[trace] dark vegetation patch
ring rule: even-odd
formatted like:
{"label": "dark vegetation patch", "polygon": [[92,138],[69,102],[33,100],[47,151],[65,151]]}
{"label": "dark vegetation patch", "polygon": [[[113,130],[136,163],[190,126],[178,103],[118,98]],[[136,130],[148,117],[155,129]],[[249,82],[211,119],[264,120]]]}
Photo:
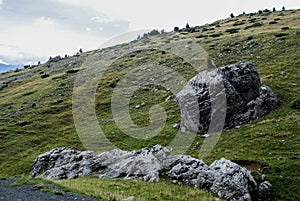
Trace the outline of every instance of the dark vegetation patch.
{"label": "dark vegetation patch", "polygon": [[42,74],[41,77],[42,79],[47,78],[51,75],[47,74]]}
{"label": "dark vegetation patch", "polygon": [[292,102],[290,105],[291,108],[294,109],[300,110],[300,99],[297,99],[293,101]]}
{"label": "dark vegetation patch", "polygon": [[79,71],[81,70],[79,69],[71,69],[65,72],[69,74],[80,72]]}
{"label": "dark vegetation patch", "polygon": [[224,31],[231,34],[238,33],[240,29],[238,28],[233,28],[229,29],[227,29]]}
{"label": "dark vegetation patch", "polygon": [[233,23],[233,26],[239,26],[245,24],[245,22],[243,21],[235,21],[237,22]]}
{"label": "dark vegetation patch", "polygon": [[279,38],[280,37],[288,36],[290,34],[288,33],[277,33],[279,34],[275,34],[275,37]]}
{"label": "dark vegetation patch", "polygon": [[252,28],[260,27],[264,25],[263,24],[258,22],[259,23],[254,23],[251,25],[245,27],[245,30]]}

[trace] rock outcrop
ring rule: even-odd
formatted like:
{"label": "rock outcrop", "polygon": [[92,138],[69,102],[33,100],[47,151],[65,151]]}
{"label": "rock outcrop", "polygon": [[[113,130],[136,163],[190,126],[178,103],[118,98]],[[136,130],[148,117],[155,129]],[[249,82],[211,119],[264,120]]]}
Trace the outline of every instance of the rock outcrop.
{"label": "rock outcrop", "polygon": [[[206,71],[202,72],[191,79],[183,90],[177,94],[176,99],[177,103],[180,105],[182,118],[181,119],[181,129],[196,132],[207,133],[211,122],[211,113],[214,111],[218,112],[226,109],[223,124],[225,128],[235,127],[265,115],[279,107],[280,102],[269,87],[261,83],[259,75],[254,65],[248,62],[241,62],[241,63],[220,68],[210,72]],[[224,89],[216,92],[219,94],[214,94],[216,89],[210,88],[213,85],[218,85]],[[198,109],[196,111],[194,106],[189,106],[195,103]],[[196,101],[191,101],[191,97],[195,97]],[[214,108],[212,108],[212,102],[216,102]],[[221,93],[225,93],[225,97],[222,97]],[[222,100],[224,104],[218,104]]]}
{"label": "rock outcrop", "polygon": [[56,148],[37,157],[32,166],[31,177],[43,177],[47,179],[68,179],[98,174],[100,178],[111,178],[124,177],[125,179],[138,178],[151,182],[158,182],[161,176],[166,176],[173,180],[185,183],[194,187],[207,189],[215,193],[222,198],[234,201],[246,201],[257,200],[261,198],[266,198],[270,193],[270,185],[267,181],[258,186],[248,170],[230,161],[223,158],[214,162],[209,167],[201,160],[185,155],[179,155],[171,156],[168,149],[159,145],[149,148],[145,148],[135,151],[125,151],[116,149],[97,155],[90,151],[80,151],[68,148]]}

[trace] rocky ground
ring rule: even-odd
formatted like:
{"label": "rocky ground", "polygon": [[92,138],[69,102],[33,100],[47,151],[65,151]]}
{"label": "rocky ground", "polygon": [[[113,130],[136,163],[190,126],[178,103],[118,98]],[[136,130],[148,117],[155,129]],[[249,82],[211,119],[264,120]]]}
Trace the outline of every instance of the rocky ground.
{"label": "rocky ground", "polygon": [[65,192],[64,190],[60,189],[57,187],[49,185],[48,188],[54,190],[52,191],[56,193],[51,193],[43,192],[42,189],[34,185],[25,185],[11,186],[10,184],[14,183],[17,179],[4,179],[0,180],[0,200],[7,201],[62,201],[99,201],[98,199],[94,199],[74,194],[69,192]]}

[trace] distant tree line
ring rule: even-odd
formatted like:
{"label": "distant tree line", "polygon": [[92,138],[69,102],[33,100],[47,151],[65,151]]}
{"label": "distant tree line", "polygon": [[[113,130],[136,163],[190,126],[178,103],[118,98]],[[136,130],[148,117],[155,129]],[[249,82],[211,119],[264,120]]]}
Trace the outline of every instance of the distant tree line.
{"label": "distant tree line", "polygon": [[[272,10],[272,11],[268,9],[260,10],[259,9],[258,14],[268,13],[272,12],[276,12],[276,8],[274,6]],[[234,18],[235,16],[232,12],[230,15],[231,18]],[[286,9],[284,5],[282,8],[282,11],[285,11]],[[244,11],[242,15],[246,15],[246,14]],[[254,13],[250,13],[250,16],[254,15],[252,14]]]}

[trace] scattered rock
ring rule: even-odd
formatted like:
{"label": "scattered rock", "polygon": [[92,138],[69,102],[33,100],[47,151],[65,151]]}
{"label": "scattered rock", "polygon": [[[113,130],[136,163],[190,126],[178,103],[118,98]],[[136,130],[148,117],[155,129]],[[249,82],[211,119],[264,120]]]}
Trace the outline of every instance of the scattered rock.
{"label": "scattered rock", "polygon": [[75,61],[68,61],[67,63],[67,67],[71,67],[77,64],[77,62]]}
{"label": "scattered rock", "polygon": [[200,147],[200,143],[199,145],[198,141],[192,149],[193,151],[199,148]]}
{"label": "scattered rock", "polygon": [[151,182],[158,182],[161,176],[168,176],[176,184],[184,183],[197,188],[203,188],[212,191],[222,198],[234,201],[247,201],[254,200],[259,198],[264,199],[268,197],[270,192],[270,186],[268,182],[264,182],[258,188],[255,181],[248,170],[242,167],[237,164],[223,158],[214,162],[209,166],[205,164],[202,160],[186,155],[179,155],[171,156],[168,149],[159,145],[149,148],[145,148],[135,151],[125,151],[116,149],[96,155],[90,151],[79,151],[74,148],[56,148],[37,157],[32,166],[31,177],[42,177],[48,179],[69,179],[98,174],[100,179],[105,178],[113,178],[122,177],[129,179],[139,178]]}
{"label": "scattered rock", "polygon": [[[207,133],[211,121],[212,103],[216,103],[215,106],[214,111],[227,113],[224,125],[225,128],[231,128],[249,122],[249,121],[265,115],[279,107],[280,102],[269,87],[261,83],[258,73],[254,65],[248,62],[241,62],[241,63],[224,67],[213,71],[204,71],[192,78],[184,88],[176,95],[176,100],[180,107],[181,111],[181,129],[202,133]],[[209,90],[209,86],[219,86],[221,83],[224,86],[222,91],[213,90]],[[226,108],[223,107],[220,101],[224,102],[223,98],[226,94]],[[222,123],[221,119],[219,122]]]}
{"label": "scattered rock", "polygon": [[266,181],[262,182],[259,186],[258,192],[259,196],[259,200],[265,200],[269,198],[270,198],[271,194],[271,187],[272,187],[271,183],[267,182],[269,181]]}
{"label": "scattered rock", "polygon": [[270,74],[264,77],[266,79],[274,79],[275,78],[274,74]]}
{"label": "scattered rock", "polygon": [[281,74],[279,75],[285,76],[287,74],[285,73],[287,72],[283,71],[279,73]]}
{"label": "scattered rock", "polygon": [[137,200],[136,197],[132,196],[129,197],[125,199],[122,200],[124,201],[136,201]]}
{"label": "scattered rock", "polygon": [[207,134],[205,134],[200,136],[203,138],[207,138],[211,135]]}
{"label": "scattered rock", "polygon": [[166,99],[166,101],[168,101],[172,99],[172,96],[168,96]]}
{"label": "scattered rock", "polygon": [[174,123],[172,127],[176,129],[179,129],[180,128],[180,124],[176,123],[175,124]]}

